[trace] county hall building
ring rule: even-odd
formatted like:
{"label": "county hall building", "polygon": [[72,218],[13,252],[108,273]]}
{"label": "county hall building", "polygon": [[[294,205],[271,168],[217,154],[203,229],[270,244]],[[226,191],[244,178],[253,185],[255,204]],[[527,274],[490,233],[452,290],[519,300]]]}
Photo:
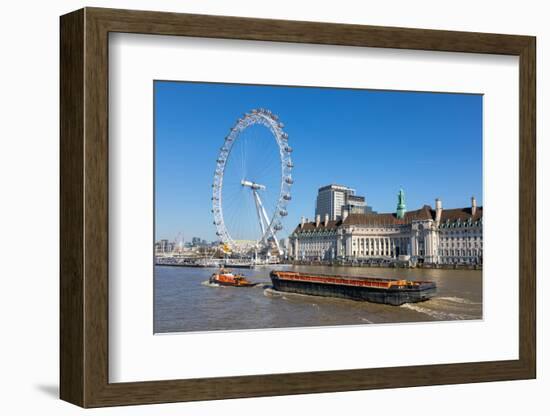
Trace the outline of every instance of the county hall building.
{"label": "county hall building", "polygon": [[[382,260],[410,260],[414,262],[437,264],[468,264],[481,265],[483,257],[483,235],[482,231],[483,207],[477,206],[476,199],[472,196],[470,206],[460,208],[444,209],[441,200],[435,199],[435,209],[428,205],[413,211],[406,211],[405,198],[403,190],[399,191],[396,211],[391,213],[376,213],[369,209],[362,212],[350,211],[350,204],[345,195],[338,195],[339,191],[354,196],[347,188],[337,185],[330,185],[319,190],[323,193],[318,199],[315,221],[311,222],[304,218],[289,237],[289,257],[294,260],[315,261],[350,260],[365,261],[377,259]],[[333,187],[331,198],[327,198],[327,187]],[[333,200],[327,203],[327,199]]]}

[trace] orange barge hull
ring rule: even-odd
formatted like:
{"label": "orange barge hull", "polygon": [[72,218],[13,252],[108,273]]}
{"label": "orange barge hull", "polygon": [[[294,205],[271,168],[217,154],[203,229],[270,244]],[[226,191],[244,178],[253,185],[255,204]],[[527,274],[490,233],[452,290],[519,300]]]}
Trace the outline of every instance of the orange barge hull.
{"label": "orange barge hull", "polygon": [[279,291],[318,296],[333,297],[399,306],[405,303],[412,303],[425,301],[433,297],[436,292],[436,283],[429,281],[413,281],[398,279],[389,279],[366,277],[349,277],[339,276],[306,274],[294,272],[278,271],[272,271],[270,276],[274,289]]}

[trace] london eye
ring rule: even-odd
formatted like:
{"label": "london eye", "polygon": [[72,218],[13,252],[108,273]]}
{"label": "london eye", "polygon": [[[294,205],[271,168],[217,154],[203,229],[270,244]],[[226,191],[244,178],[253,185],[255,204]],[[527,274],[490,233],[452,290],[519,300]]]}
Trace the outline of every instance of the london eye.
{"label": "london eye", "polygon": [[266,109],[261,108],[251,110],[236,121],[225,138],[218,154],[212,189],[212,211],[217,235],[220,241],[232,251],[243,254],[253,251],[281,252],[277,235],[283,228],[284,218],[288,215],[287,206],[291,199],[292,173],[293,164],[291,158],[292,149],[288,142],[288,134],[283,131],[284,126],[277,115]]}

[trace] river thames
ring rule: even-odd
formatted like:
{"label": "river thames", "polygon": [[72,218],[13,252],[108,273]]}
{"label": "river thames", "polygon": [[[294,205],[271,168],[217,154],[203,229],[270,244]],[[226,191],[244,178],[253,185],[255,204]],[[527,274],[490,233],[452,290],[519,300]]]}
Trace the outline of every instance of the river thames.
{"label": "river thames", "polygon": [[[160,266],[155,266],[154,297],[154,333],[300,327],[414,322],[482,319],[482,271],[465,270],[372,268],[311,266],[293,266],[284,265],[273,267],[261,267],[251,270],[234,269],[259,285],[250,288],[224,287],[209,285],[208,278],[218,269]],[[437,293],[435,297],[425,302],[395,306],[324,297],[275,292],[270,287],[269,272],[273,269],[282,269],[316,273],[380,277],[403,278],[411,280],[431,280],[437,283]]]}

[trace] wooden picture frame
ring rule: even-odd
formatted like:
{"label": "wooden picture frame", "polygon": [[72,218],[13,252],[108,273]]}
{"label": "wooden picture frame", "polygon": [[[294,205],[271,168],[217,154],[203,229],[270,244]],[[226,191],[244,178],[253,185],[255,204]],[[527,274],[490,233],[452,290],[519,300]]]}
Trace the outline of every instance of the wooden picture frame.
{"label": "wooden picture frame", "polygon": [[[536,256],[536,187],[535,98],[536,42],[534,37],[524,36],[306,22],[92,8],[86,8],[62,16],[60,21],[61,39],[60,61],[61,71],[60,112],[61,155],[60,202],[60,395],[62,399],[83,407],[90,407],[314,393],[536,378]],[[108,170],[108,34],[116,32],[354,46],[511,55],[519,56],[520,76],[519,136],[520,184],[519,228],[520,238],[519,268],[519,359],[515,360],[298,373],[123,383],[109,383],[108,374]]]}

